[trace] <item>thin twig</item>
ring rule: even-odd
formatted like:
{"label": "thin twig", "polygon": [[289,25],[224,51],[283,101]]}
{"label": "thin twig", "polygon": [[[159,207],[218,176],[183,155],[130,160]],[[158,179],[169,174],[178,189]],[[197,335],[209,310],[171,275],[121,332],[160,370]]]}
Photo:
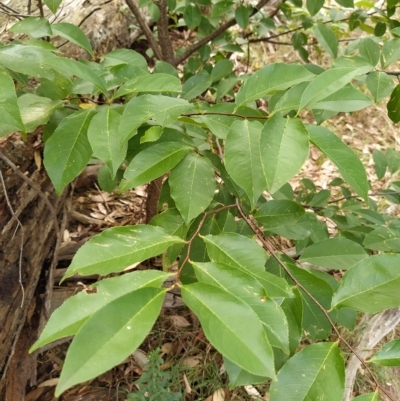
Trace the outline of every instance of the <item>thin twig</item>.
{"label": "thin twig", "polygon": [[[25,291],[24,287],[22,283],[22,260],[24,240],[24,232],[22,224],[19,219],[18,217],[16,218],[17,224],[17,228],[20,227],[21,231],[20,253],[19,258],[19,275],[18,279],[20,286],[22,294],[22,298],[20,307],[22,308],[23,306],[24,301],[25,297]],[[1,169],[0,172],[0,180],[2,184],[4,192],[4,196],[9,209],[12,216],[16,215],[9,199],[6,186],[4,180],[3,175]],[[16,229],[12,237],[13,239],[16,233]]]}
{"label": "thin twig", "polygon": [[37,4],[39,9],[40,15],[43,19],[44,15],[44,12],[43,7],[42,0],[37,0]]}
{"label": "thin twig", "polygon": [[236,203],[231,205],[226,205],[218,209],[209,211],[208,212],[204,212],[203,216],[197,227],[196,231],[195,232],[190,239],[186,241],[187,246],[188,244],[187,253],[185,259],[182,261],[181,266],[177,272],[176,281],[175,283],[178,283],[181,272],[187,262],[189,262],[191,247],[192,243],[197,236],[198,236],[207,216],[211,214],[216,214],[225,210],[236,207]]}
{"label": "thin twig", "polygon": [[[391,195],[400,195],[400,191],[393,191],[389,192],[379,192],[375,194],[373,193],[367,194],[368,197],[375,197]],[[335,203],[344,200],[355,198],[361,198],[361,196],[357,195],[351,195],[347,196],[343,196],[343,197],[327,202],[330,204],[331,203]]]}
{"label": "thin twig", "polygon": [[143,33],[147,39],[151,48],[153,51],[155,56],[158,60],[162,60],[163,58],[159,45],[156,41],[153,34],[150,29],[140,11],[138,7],[133,0],[125,0],[132,13],[133,13]]}
{"label": "thin twig", "polygon": [[[255,43],[267,41],[267,42],[271,40],[269,39],[274,39],[288,34],[296,32],[303,29],[303,27],[299,27],[297,28],[291,29],[284,32],[267,37],[254,39],[249,40],[250,43]],[[350,19],[350,17],[347,17],[342,19],[338,20],[335,21],[331,19],[332,20],[323,21],[322,24],[328,24],[334,22],[341,22],[346,21]],[[378,12],[374,11],[369,13],[368,12],[368,16],[371,16]]]}
{"label": "thin twig", "polygon": [[205,111],[207,112],[196,113],[192,113],[182,114],[182,116],[189,117],[195,116],[212,115],[218,115],[232,117],[236,117],[244,119],[263,119],[268,120],[270,116],[247,116],[233,113],[215,112],[209,112]]}
{"label": "thin twig", "polygon": [[[176,58],[173,65],[176,66],[180,64],[188,58],[202,46],[206,44],[214,39],[231,27],[237,24],[236,18],[232,18],[223,24],[210,34],[206,37],[200,40],[188,48],[180,57]],[[254,15],[271,0],[260,0],[257,4],[253,9],[252,14],[251,12],[250,17]],[[130,1],[132,0],[125,0]]]}
{"label": "thin twig", "polygon": [[57,216],[55,209],[46,196],[41,190],[31,179],[24,175],[14,163],[0,151],[0,159],[4,161],[11,169],[31,187],[32,187],[39,196],[44,201],[53,217],[53,222],[57,237],[61,236],[60,235],[60,231],[58,223]]}
{"label": "thin twig", "polygon": [[[369,373],[377,388],[387,396],[392,401],[396,401],[391,396],[381,385],[365,361],[340,333],[339,331],[330,317],[328,312],[312,294],[300,283],[286,266],[279,258],[270,244],[265,239],[264,234],[260,228],[246,215],[241,206],[238,199],[236,199],[236,206],[239,213],[261,243],[263,247],[277,262],[286,273],[293,281],[296,285],[299,288],[315,303],[322,312],[330,324],[340,341],[347,346],[350,351],[359,359],[365,370]],[[295,264],[298,261],[293,260]]]}

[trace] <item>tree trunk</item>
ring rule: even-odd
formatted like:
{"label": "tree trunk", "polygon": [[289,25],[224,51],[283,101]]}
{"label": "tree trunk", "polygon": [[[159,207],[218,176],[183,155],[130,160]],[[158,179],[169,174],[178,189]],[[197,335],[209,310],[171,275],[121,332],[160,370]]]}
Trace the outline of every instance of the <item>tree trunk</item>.
{"label": "tree trunk", "polygon": [[[70,189],[66,189],[61,196],[57,196],[52,185],[40,164],[42,149],[40,142],[40,128],[37,133],[29,134],[28,140],[25,144],[16,133],[0,139],[0,168],[4,183],[0,180],[0,376],[0,400],[15,401],[24,400],[27,382],[34,386],[36,380],[35,357],[27,353],[43,328],[49,310],[53,281],[52,277],[57,258],[57,251],[67,217],[66,203]],[[45,7],[45,13],[56,22],[71,22],[81,27],[90,39],[95,55],[100,56],[116,48],[129,47],[140,32],[129,28],[131,21],[127,14],[120,12],[120,7],[124,5],[124,0],[64,0],[55,18]],[[66,56],[77,58],[88,58],[88,54],[76,45],[67,43],[61,38],[55,38],[50,41],[59,47]],[[22,14],[27,14],[26,1],[17,2],[11,4]],[[3,44],[17,35],[8,32],[2,36]],[[32,15],[38,15],[39,11],[32,8]],[[56,226],[60,226],[58,237]],[[32,2],[33,6],[37,7],[37,2]],[[12,25],[7,18],[8,26]],[[28,179],[21,177],[23,173]],[[19,173],[15,173],[16,166]]]}
{"label": "tree trunk", "polygon": [[[30,134],[28,142],[24,143],[16,133],[3,139],[0,143],[1,158],[0,165],[2,174],[0,178],[0,227],[1,231],[0,244],[0,345],[0,400],[23,400],[27,378],[31,377],[31,367],[34,359],[26,353],[32,343],[37,337],[37,332],[41,328],[40,319],[46,296],[51,292],[51,288],[46,289],[46,283],[49,273],[54,266],[53,257],[60,240],[57,217],[62,214],[68,190],[59,197],[55,194],[54,189],[43,169],[38,169],[41,147],[35,147],[35,142],[38,138],[38,134]],[[11,166],[18,168],[32,183],[29,183],[14,171]],[[42,266],[48,266],[44,271]],[[3,160],[8,158],[10,163]]]}

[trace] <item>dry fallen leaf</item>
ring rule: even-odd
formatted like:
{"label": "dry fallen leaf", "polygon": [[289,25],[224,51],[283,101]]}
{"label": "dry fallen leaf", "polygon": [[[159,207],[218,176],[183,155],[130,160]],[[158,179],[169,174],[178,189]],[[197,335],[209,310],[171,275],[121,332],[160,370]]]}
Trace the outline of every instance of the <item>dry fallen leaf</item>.
{"label": "dry fallen leaf", "polygon": [[220,388],[214,392],[212,398],[213,401],[224,401],[225,399],[225,393],[223,389],[221,388]]}
{"label": "dry fallen leaf", "polygon": [[186,391],[187,394],[191,394],[192,390],[192,389],[187,378],[185,374],[184,373],[183,378],[184,382]]}
{"label": "dry fallen leaf", "polygon": [[144,352],[139,349],[138,349],[132,354],[133,358],[138,366],[143,369],[144,365],[148,363],[149,360],[147,356]]}
{"label": "dry fallen leaf", "polygon": [[182,316],[178,315],[174,315],[170,317],[174,325],[178,327],[187,327],[191,325],[188,321],[187,319]]}
{"label": "dry fallen leaf", "polygon": [[202,359],[200,355],[194,356],[189,356],[183,359],[182,358],[181,364],[184,366],[190,367],[194,367],[198,365],[201,361],[201,359]]}
{"label": "dry fallen leaf", "polygon": [[55,386],[58,384],[59,378],[53,378],[48,380],[47,380],[39,384],[38,387]]}
{"label": "dry fallen leaf", "polygon": [[166,355],[170,353],[172,349],[172,343],[170,342],[168,343],[164,343],[161,348],[161,353]]}

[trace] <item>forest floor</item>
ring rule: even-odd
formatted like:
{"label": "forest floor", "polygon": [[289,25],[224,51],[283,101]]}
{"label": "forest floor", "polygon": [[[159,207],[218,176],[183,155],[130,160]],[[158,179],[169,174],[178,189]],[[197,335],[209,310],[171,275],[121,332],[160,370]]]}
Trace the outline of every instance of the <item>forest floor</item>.
{"label": "forest floor", "polygon": [[[228,378],[223,366],[223,359],[206,340],[196,317],[175,298],[170,300],[149,335],[139,349],[125,361],[110,371],[91,381],[77,386],[61,395],[59,401],[124,401],[131,392],[144,395],[145,389],[138,393],[139,386],[134,382],[144,375],[163,374],[164,386],[170,393],[159,400],[215,401],[230,400],[267,400],[266,385],[233,389],[228,389]],[[53,310],[70,296],[97,280],[96,276],[82,279],[83,284],[71,278],[59,287],[59,281],[77,249],[92,236],[110,227],[143,223],[145,218],[144,211],[146,192],[144,186],[122,194],[108,193],[100,190],[96,183],[96,166],[87,169],[75,186],[69,223],[64,235],[60,251],[52,305]],[[387,187],[397,177],[385,177],[378,182],[374,169],[372,151],[390,148],[400,150],[400,138],[398,127],[394,127],[387,117],[385,102],[362,111],[349,114],[343,113],[324,124],[355,150],[363,162],[371,184],[371,194]],[[68,347],[68,341],[62,342],[38,355],[37,374],[37,386],[28,390],[25,401],[53,401],[55,388]],[[301,189],[301,178],[310,178],[319,189],[325,189],[330,181],[339,176],[337,168],[316,149],[312,148],[309,157],[302,170],[291,182],[295,191]],[[394,393],[396,399],[400,399],[400,372],[384,368],[375,368],[375,373],[383,384]],[[355,394],[373,391],[374,387],[369,378],[361,372],[356,381]],[[272,62],[270,49],[259,46],[257,62],[252,61],[252,68]],[[136,267],[136,269],[161,268],[161,260],[154,259]],[[296,58],[291,49],[285,54],[279,53],[279,61],[292,60]],[[376,197],[379,206],[384,210],[385,204],[383,198]],[[148,370],[149,355],[153,362]],[[159,362],[154,354],[162,358]],[[349,340],[356,342],[350,335]],[[148,398],[136,398],[143,401]]]}

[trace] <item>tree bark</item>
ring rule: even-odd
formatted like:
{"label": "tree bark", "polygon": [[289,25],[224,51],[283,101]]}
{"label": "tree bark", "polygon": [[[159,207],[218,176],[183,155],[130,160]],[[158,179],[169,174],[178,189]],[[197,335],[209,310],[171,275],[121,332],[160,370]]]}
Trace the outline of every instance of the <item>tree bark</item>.
{"label": "tree bark", "polygon": [[[40,333],[48,317],[53,283],[53,273],[56,263],[58,246],[61,240],[63,221],[66,222],[66,206],[70,189],[66,189],[61,196],[57,196],[47,175],[39,163],[42,152],[40,141],[40,128],[36,133],[28,134],[28,142],[23,142],[17,133],[0,139],[0,151],[5,158],[0,159],[0,168],[4,183],[0,180],[0,377],[0,400],[19,401],[24,399],[27,382],[34,386],[36,378],[36,355],[29,355],[28,350]],[[120,12],[120,7],[125,4],[124,0],[64,0],[56,15],[52,16],[48,9],[44,7],[45,15],[55,22],[70,22],[79,26],[89,36],[96,58],[114,49],[124,47],[128,49],[141,32],[129,28],[131,21],[128,14]],[[68,57],[89,59],[89,55],[79,47],[60,38],[55,38],[51,40]],[[19,4],[12,3],[22,15],[27,13],[25,0]],[[19,35],[7,32],[0,37],[4,43]],[[16,20],[6,19],[5,23],[9,26]],[[32,15],[39,15],[38,9],[32,9]],[[16,173],[6,159],[18,168]],[[61,226],[58,237],[56,226]],[[29,180],[22,178],[23,173]],[[32,2],[32,6],[36,6],[36,2]]]}
{"label": "tree bark", "polygon": [[[27,379],[31,377],[34,359],[26,353],[36,338],[41,325],[41,311],[45,307],[44,302],[51,289],[46,287],[46,279],[54,266],[53,257],[60,239],[56,234],[58,225],[55,218],[63,213],[63,209],[68,190],[58,197],[45,172],[37,166],[40,148],[35,146],[39,134],[31,134],[27,143],[22,142],[18,134],[14,134],[2,139],[0,143],[0,152],[7,158],[32,182],[34,187],[19,176],[6,162],[0,160],[0,167],[2,174],[0,178],[0,307],[0,391],[0,399],[15,400],[23,399]],[[51,203],[53,210],[48,209]],[[43,271],[43,266],[48,266]]]}

